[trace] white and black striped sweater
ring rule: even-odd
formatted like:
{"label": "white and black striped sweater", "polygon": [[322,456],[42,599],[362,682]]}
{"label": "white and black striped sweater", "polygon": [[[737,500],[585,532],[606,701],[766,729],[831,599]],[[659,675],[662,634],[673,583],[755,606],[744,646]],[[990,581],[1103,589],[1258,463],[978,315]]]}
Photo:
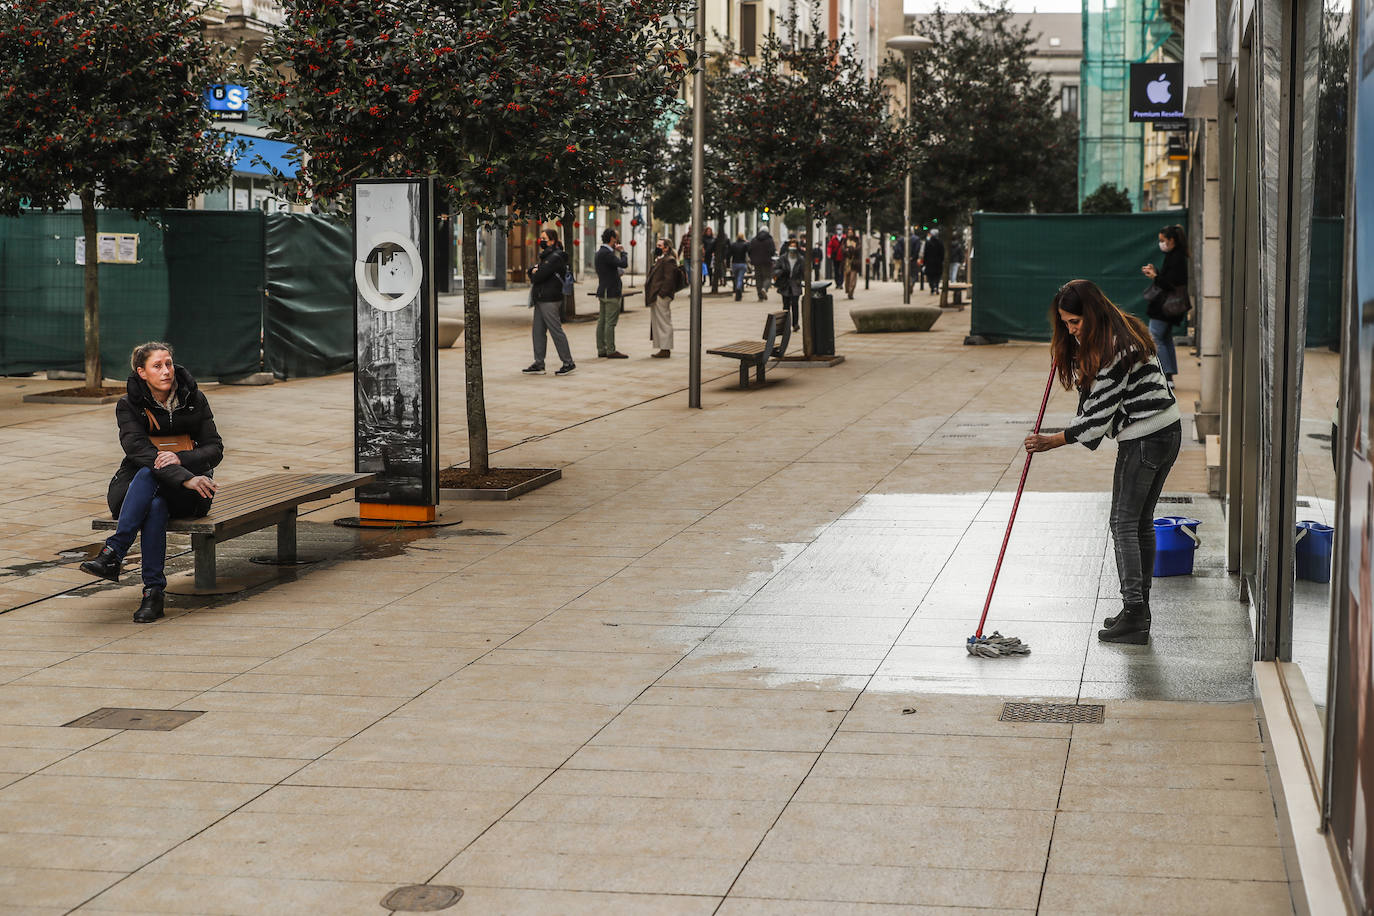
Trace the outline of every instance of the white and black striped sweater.
{"label": "white and black striped sweater", "polygon": [[1138,351],[1128,351],[1117,355],[1099,370],[1090,389],[1081,394],[1077,416],[1064,433],[1067,443],[1077,442],[1096,450],[1104,436],[1122,440],[1140,438],[1168,427],[1181,418],[1177,403],[1169,388],[1157,356],[1140,363]]}

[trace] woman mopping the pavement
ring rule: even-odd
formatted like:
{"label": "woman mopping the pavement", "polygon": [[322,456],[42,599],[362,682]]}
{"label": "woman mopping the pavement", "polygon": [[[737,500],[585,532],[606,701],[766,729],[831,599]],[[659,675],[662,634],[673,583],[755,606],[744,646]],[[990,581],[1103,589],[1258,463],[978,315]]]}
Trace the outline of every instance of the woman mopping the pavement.
{"label": "woman mopping the pavement", "polygon": [[1044,452],[1075,441],[1095,450],[1105,436],[1117,439],[1118,447],[1112,493],[1110,523],[1123,603],[1122,612],[1106,620],[1098,635],[1103,642],[1147,644],[1151,623],[1149,597],[1155,553],[1153,514],[1166,478],[1177,457],[1181,441],[1181,417],[1174,397],[1168,386],[1149,330],[1137,319],[1121,311],[1090,281],[1079,279],[1065,284],[1056,294],[1052,308],[1053,337],[1051,347],[1057,374],[1066,391],[1077,388],[1080,403],[1073,423],[1062,432],[1049,435],[1032,434],[1023,441],[1027,452]]}
{"label": "woman mopping the pavement", "polygon": [[207,514],[217,487],[211,475],[223,456],[223,444],[206,398],[187,369],[173,364],[171,346],[153,341],[134,348],[126,395],[115,405],[120,442],[125,456],[108,487],[107,500],[118,527],[95,558],[80,564],[83,572],[117,582],[122,562],[136,535],[141,536],[143,598],[132,620],[137,623],[150,623],[164,616],[163,603],[167,524],[170,518],[198,518]]}

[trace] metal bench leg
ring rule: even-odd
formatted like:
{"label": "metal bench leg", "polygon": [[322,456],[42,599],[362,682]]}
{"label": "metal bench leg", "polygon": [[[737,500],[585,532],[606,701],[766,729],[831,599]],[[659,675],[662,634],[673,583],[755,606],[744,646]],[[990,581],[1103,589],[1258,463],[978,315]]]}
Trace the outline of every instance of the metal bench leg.
{"label": "metal bench leg", "polygon": [[756,376],[758,382],[761,386],[765,384],[765,368],[767,360],[766,358],[757,362]]}
{"label": "metal bench leg", "polygon": [[297,509],[293,507],[285,514],[277,525],[277,557],[278,561],[294,562],[297,558]]}
{"label": "metal bench leg", "polygon": [[749,372],[748,374],[749,365],[746,360],[741,359],[739,367],[740,375],[740,385],[741,389],[748,389],[749,385]]}
{"label": "metal bench leg", "polygon": [[194,580],[196,589],[211,589],[216,587],[216,542],[214,536],[209,534],[192,534],[192,544],[194,555]]}

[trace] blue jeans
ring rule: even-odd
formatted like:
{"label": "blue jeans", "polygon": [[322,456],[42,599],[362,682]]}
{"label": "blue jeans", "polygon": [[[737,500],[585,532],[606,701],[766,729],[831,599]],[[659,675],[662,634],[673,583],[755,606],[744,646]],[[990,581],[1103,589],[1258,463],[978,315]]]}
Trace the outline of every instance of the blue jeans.
{"label": "blue jeans", "polygon": [[1156,346],[1162,370],[1167,375],[1172,376],[1178,371],[1176,350],[1173,335],[1173,325],[1166,321],[1158,319],[1150,319],[1148,324],[1149,330]]}
{"label": "blue jeans", "polygon": [[1181,442],[1181,422],[1176,422],[1164,429],[1144,437],[1119,441],[1113,485],[1110,524],[1123,604],[1142,605],[1150,588],[1155,557],[1153,513],[1169,472],[1177,458]]}
{"label": "blue jeans", "polygon": [[744,288],[744,279],[749,265],[742,263],[736,263],[731,265],[731,269],[733,274],[733,288],[737,296],[742,295]]}
{"label": "blue jeans", "polygon": [[167,498],[161,494],[159,483],[151,469],[143,468],[138,471],[129,485],[119,510],[117,531],[104,543],[116,552],[121,559],[126,555],[136,536],[141,533],[142,549],[142,580],[145,587],[163,589],[166,585],[165,573],[166,537],[170,510]]}

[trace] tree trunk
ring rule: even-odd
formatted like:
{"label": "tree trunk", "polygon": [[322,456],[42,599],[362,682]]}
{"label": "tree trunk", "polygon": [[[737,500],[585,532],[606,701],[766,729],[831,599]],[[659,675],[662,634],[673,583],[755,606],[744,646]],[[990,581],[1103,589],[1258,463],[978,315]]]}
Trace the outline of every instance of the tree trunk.
{"label": "tree trunk", "polygon": [[[562,239],[566,258],[570,271],[575,279],[578,273],[576,253],[579,246],[574,244],[574,239],[578,237],[578,227],[574,224],[578,221],[579,210],[573,210],[564,214]],[[576,314],[575,290],[574,293],[564,297],[563,310],[563,320],[568,321],[573,319]]]}
{"label": "tree trunk", "polygon": [[473,207],[467,206],[462,210],[463,234],[462,257],[464,320],[465,386],[470,468],[476,473],[485,473],[489,468],[488,431],[485,407],[481,333],[480,297],[477,255],[477,215]]}
{"label": "tree trunk", "polygon": [[813,281],[812,239],[813,223],[810,215],[812,208],[808,207],[808,212],[803,240],[804,275],[805,281],[802,298],[800,303],[803,344],[803,355],[809,359],[813,354],[813,330],[811,322],[811,285]]}
{"label": "tree trunk", "polygon": [[99,388],[102,383],[99,310],[98,225],[93,188],[85,188],[80,193],[85,254],[83,299],[84,313],[84,365],[87,388]]}

